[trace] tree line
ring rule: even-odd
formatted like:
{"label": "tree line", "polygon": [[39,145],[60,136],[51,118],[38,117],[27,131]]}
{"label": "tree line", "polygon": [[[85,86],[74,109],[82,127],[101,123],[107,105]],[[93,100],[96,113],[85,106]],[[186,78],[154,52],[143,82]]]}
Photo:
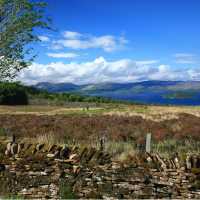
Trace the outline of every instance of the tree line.
{"label": "tree line", "polygon": [[84,102],[105,103],[119,103],[119,101],[113,100],[113,99],[95,96],[87,96],[75,93],[51,93],[45,90],[38,89],[32,86],[25,86],[23,85],[18,82],[0,82],[0,105],[27,105],[31,99],[43,99],[51,101],[64,102]]}

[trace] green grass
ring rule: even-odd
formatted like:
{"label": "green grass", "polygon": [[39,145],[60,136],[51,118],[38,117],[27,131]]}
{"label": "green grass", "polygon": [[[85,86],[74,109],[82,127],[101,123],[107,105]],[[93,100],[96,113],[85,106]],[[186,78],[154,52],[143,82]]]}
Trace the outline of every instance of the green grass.
{"label": "green grass", "polygon": [[5,129],[0,127],[0,137],[3,136],[3,137],[7,135],[6,132],[6,130]]}
{"label": "green grass", "polygon": [[23,200],[24,198],[22,196],[18,195],[9,195],[3,198],[4,199],[7,200],[5,199],[12,200]]}
{"label": "green grass", "polygon": [[76,199],[76,196],[72,190],[72,189],[71,185],[67,182],[63,180],[60,181],[59,193],[60,199]]}
{"label": "green grass", "polygon": [[200,141],[190,140],[185,140],[181,141],[173,139],[166,139],[166,140],[156,143],[152,143],[152,150],[153,152],[157,152],[166,156],[173,155],[171,154],[177,152],[181,155],[186,155],[188,152],[193,153],[200,153]]}

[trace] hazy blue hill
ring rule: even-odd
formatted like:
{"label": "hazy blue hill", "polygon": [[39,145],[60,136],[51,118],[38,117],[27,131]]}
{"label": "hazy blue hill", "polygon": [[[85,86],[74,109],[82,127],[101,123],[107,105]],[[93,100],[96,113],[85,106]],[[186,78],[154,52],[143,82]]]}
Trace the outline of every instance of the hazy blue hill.
{"label": "hazy blue hill", "polygon": [[70,83],[55,83],[57,84],[53,83],[45,82],[41,82],[35,85],[35,87],[39,89],[43,89],[48,91],[51,92],[66,92],[73,91],[80,88],[78,87],[80,86]]}
{"label": "hazy blue hill", "polygon": [[35,87],[48,90],[50,92],[76,92],[84,95],[99,96],[107,97],[119,100],[125,100],[144,103],[151,104],[163,104],[186,105],[200,105],[200,81],[190,81],[186,82],[182,81],[143,81],[145,82],[129,83],[110,83],[112,82],[93,84],[81,85],[77,85],[70,83],[61,83],[57,84],[49,83],[38,83]]}
{"label": "hazy blue hill", "polygon": [[82,85],[81,90],[82,91],[96,91],[94,92],[101,91],[114,91],[124,89],[131,89],[131,88],[133,85],[133,83],[125,83],[127,84],[119,83],[113,83],[107,82],[109,83],[102,83],[94,84]]}

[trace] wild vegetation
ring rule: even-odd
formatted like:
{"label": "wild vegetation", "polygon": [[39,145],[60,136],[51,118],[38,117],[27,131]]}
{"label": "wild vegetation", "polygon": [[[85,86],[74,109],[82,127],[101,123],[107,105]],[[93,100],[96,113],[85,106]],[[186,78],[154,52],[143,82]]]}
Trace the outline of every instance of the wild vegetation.
{"label": "wild vegetation", "polygon": [[[1,135],[9,135],[14,134],[23,140],[30,139],[36,143],[45,143],[54,144],[52,143],[73,145],[74,144],[94,146],[98,146],[100,137],[104,137],[106,141],[106,148],[114,155],[120,156],[125,153],[137,151],[141,146],[145,144],[145,138],[147,133],[152,133],[152,148],[156,151],[167,154],[173,150],[185,153],[189,151],[198,152],[200,151],[199,144],[199,119],[198,114],[194,115],[190,113],[183,113],[185,108],[180,109],[179,113],[173,114],[168,113],[168,119],[161,118],[162,114],[153,114],[151,117],[151,107],[139,106],[117,105],[110,104],[110,106],[104,107],[89,108],[89,111],[83,108],[45,107],[33,106],[13,108],[0,107],[0,117]],[[126,108],[130,108],[128,114]],[[156,108],[159,112],[160,107]],[[197,107],[195,111],[199,111]],[[3,112],[7,109],[7,113]],[[118,112],[122,113],[119,116]]]}
{"label": "wild vegetation", "polygon": [[0,81],[10,80],[17,76],[19,71],[27,67],[33,60],[35,56],[30,45],[33,42],[39,41],[39,37],[35,34],[35,30],[39,28],[49,28],[49,20],[44,17],[44,9],[46,5],[44,2],[35,2],[27,0],[1,0],[0,3]]}
{"label": "wild vegetation", "polygon": [[[0,181],[0,195],[9,198],[27,197],[36,198],[76,198],[101,198],[105,195],[119,198],[123,197],[142,198],[157,197],[161,198],[193,195],[193,197],[199,197],[199,165],[200,157],[198,157],[200,151],[199,132],[199,116],[200,108],[176,107],[156,107],[137,105],[109,104],[102,104],[92,108],[88,102],[89,108],[60,106],[38,106],[34,105],[22,106],[0,106]],[[152,133],[151,154],[144,153],[146,133]],[[10,143],[12,135],[16,135],[16,142]],[[186,163],[192,169],[186,169]],[[167,118],[162,117],[164,114]]]}
{"label": "wild vegetation", "polygon": [[21,85],[19,85],[15,83],[0,83],[0,105],[27,105],[28,103],[28,96],[26,92]]}
{"label": "wild vegetation", "polygon": [[[31,64],[35,56],[30,54],[31,50],[28,45],[39,40],[34,30],[38,28],[49,28],[49,21],[43,18],[45,3],[37,3],[27,0],[0,0],[0,106],[0,128],[0,197],[7,198],[21,198],[25,197],[40,198],[91,198],[103,198],[105,194],[117,198],[178,197],[187,197],[188,194],[199,198],[199,176],[200,158],[195,154],[200,152],[199,131],[200,133],[199,122],[200,112],[198,108],[194,110],[190,110],[179,108],[150,107],[150,106],[125,103],[107,98],[93,96],[93,93],[86,93],[92,96],[84,96],[75,91],[71,93],[54,93],[13,82],[7,82],[16,77],[19,71]],[[146,133],[152,133],[151,152],[163,154],[168,160],[163,160],[156,154],[144,154]],[[185,93],[175,93],[165,98],[180,98],[191,97],[191,94],[185,96]],[[168,179],[160,171],[173,170]],[[100,86],[91,88],[104,92],[105,85]],[[177,169],[182,172],[181,176],[177,175]],[[109,91],[113,93],[112,87],[108,86]],[[157,177],[166,182],[160,183]],[[188,153],[196,153],[188,157]],[[149,86],[147,91],[154,89]],[[140,92],[137,86],[135,92]],[[127,89],[124,94],[130,93]],[[173,187],[168,185],[169,180]],[[184,174],[186,169],[189,174]],[[129,90],[133,92],[132,86]],[[156,113],[159,109],[163,110]],[[169,113],[170,109],[174,111]],[[159,191],[157,190],[159,184]]]}
{"label": "wild vegetation", "polygon": [[55,105],[63,105],[69,102],[76,102],[97,103],[120,103],[120,101],[118,101],[107,98],[95,96],[86,96],[74,93],[51,93],[47,91],[37,89],[31,86],[24,86],[17,82],[0,82],[0,105],[27,105],[29,101],[31,105],[32,104],[37,104],[42,105],[40,104]]}

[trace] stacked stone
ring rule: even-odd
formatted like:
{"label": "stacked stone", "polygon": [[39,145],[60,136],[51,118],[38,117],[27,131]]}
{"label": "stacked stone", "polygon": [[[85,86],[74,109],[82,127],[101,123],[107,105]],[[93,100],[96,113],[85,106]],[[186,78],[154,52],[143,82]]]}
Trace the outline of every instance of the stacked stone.
{"label": "stacked stone", "polygon": [[52,145],[49,149],[43,144],[32,145],[34,144],[19,144],[14,141],[11,143],[7,144],[4,164],[0,163],[0,182],[5,182],[9,186],[8,191],[13,194],[21,195],[25,198],[38,198],[36,199],[48,198],[59,199],[59,189],[60,179],[68,183],[73,187],[73,192],[80,198],[128,198],[126,199],[144,198],[200,198],[200,189],[198,185],[200,178],[200,155],[196,154],[188,154],[184,162],[180,162],[179,156],[175,154],[170,159],[166,159],[157,154],[149,154],[139,155],[138,158],[129,163],[122,163],[111,161],[110,155],[103,151],[92,148],[85,148],[81,150],[76,148],[71,148],[64,146]]}

